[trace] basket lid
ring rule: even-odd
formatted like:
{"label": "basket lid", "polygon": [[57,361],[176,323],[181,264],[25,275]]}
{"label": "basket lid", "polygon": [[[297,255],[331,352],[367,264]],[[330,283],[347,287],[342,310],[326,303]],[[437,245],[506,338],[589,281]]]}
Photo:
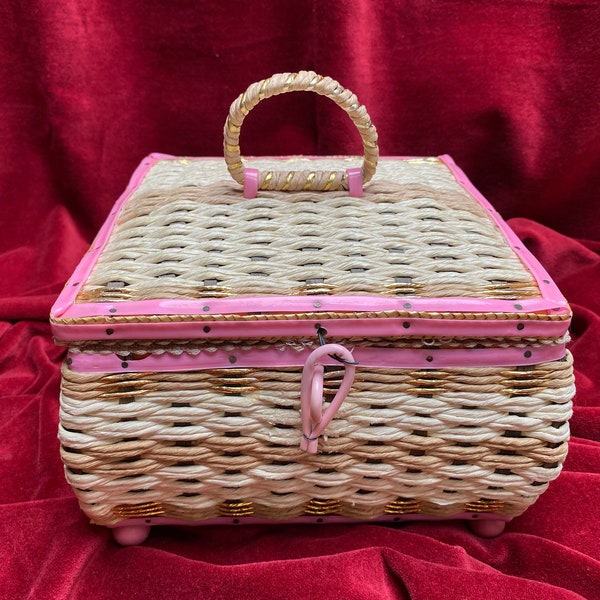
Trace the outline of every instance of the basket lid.
{"label": "basket lid", "polygon": [[[183,158],[155,154],[143,161],[52,309],[51,319],[57,340],[210,337],[265,337],[281,335],[326,319],[365,335],[384,335],[393,328],[419,322],[423,332],[460,330],[465,335],[487,335],[495,331],[515,332],[515,322],[529,321],[528,331],[517,331],[518,335],[530,334],[532,324],[558,333],[566,331],[571,314],[567,303],[549,275],[449,157],[380,159],[377,177],[366,187],[363,198],[352,198],[345,192],[266,192],[258,198],[246,201],[227,175],[221,159]],[[261,165],[291,168],[299,163],[325,168],[352,163],[351,157],[337,158],[262,159]]]}

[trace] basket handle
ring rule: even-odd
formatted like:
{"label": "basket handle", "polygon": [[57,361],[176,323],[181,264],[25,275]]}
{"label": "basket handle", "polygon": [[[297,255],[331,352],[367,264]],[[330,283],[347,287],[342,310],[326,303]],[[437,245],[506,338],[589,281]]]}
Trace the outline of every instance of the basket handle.
{"label": "basket handle", "polygon": [[[331,78],[321,76],[312,71],[301,71],[297,73],[286,73],[276,74],[267,79],[254,83],[232,103],[224,128],[224,155],[228,170],[233,179],[245,187],[245,197],[254,197],[257,189],[291,191],[297,190],[322,191],[346,189],[355,195],[362,195],[362,184],[368,182],[375,172],[378,159],[377,133],[364,106],[360,105],[356,96],[350,91]],[[291,91],[311,91],[330,98],[348,114],[356,126],[362,138],[364,153],[363,163],[360,169],[350,169],[346,171],[269,171],[259,172],[255,169],[246,169],[241,158],[239,142],[241,126],[246,115],[263,99]]]}

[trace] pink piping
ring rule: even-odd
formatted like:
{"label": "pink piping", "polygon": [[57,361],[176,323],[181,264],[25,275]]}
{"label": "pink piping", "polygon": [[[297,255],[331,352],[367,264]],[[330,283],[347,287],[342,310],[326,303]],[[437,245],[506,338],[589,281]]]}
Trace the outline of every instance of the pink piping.
{"label": "pink piping", "polygon": [[465,337],[492,336],[558,337],[565,334],[569,325],[568,321],[480,320],[398,318],[326,319],[295,320],[247,321],[240,327],[240,321],[217,321],[145,323],[111,323],[110,313],[106,310],[108,318],[104,324],[74,325],[53,324],[53,333],[57,341],[74,341],[120,339],[155,339],[159,338],[180,339],[192,338],[205,339],[234,339],[276,337],[314,337],[318,323],[325,323],[330,336],[339,337],[387,337],[396,336],[447,337],[461,336]]}
{"label": "pink piping", "polygon": [[[132,355],[69,353],[68,360],[71,369],[76,372],[103,373],[157,371],[179,371],[222,368],[296,367],[304,365],[309,357],[311,349],[298,350],[269,347],[261,349],[244,350],[239,348],[231,351],[218,350],[202,352],[198,354],[152,354],[138,360]],[[562,359],[565,355],[565,346],[561,344],[541,347],[461,349],[440,350],[430,349],[355,347],[351,349],[354,360],[360,363],[361,367],[384,368],[417,368],[428,369],[472,367],[532,365]],[[325,365],[340,365],[335,359],[323,358],[321,363]]]}
{"label": "pink piping", "polygon": [[[433,312],[534,312],[551,311],[558,315],[569,311],[565,300],[555,301],[544,298],[534,298],[518,300],[508,300],[477,298],[431,298],[368,296],[264,296],[262,297],[242,297],[196,300],[165,299],[127,302],[79,303],[71,306],[66,314],[62,313],[64,318],[78,318],[82,317],[120,315],[217,314],[273,313],[332,312],[388,311]],[[55,309],[52,316],[60,319],[60,315]]]}

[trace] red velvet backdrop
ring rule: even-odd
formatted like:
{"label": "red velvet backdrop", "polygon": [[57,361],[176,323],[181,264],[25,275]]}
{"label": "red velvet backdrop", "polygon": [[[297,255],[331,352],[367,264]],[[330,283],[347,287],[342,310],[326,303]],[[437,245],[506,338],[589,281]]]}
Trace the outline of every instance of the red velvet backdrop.
{"label": "red velvet backdrop", "polygon": [[[0,598],[278,598],[551,599],[600,598],[600,400],[598,373],[600,346],[600,35],[600,4],[592,0],[363,0],[143,1],[12,0],[0,4],[0,328]],[[532,509],[509,525],[504,535],[489,542],[475,537],[459,522],[439,525],[209,528],[158,528],[142,547],[119,548],[107,530],[88,525],[63,477],[56,436],[61,349],[53,345],[47,320],[50,306],[142,156],[154,151],[184,155],[220,155],[223,125],[229,103],[252,82],[276,72],[309,69],[332,76],[357,93],[379,130],[382,154],[451,154],[549,270],[572,304],[577,386],[570,451],[563,473]],[[241,136],[244,154],[357,153],[359,140],[346,117],[332,103],[310,94],[294,94],[264,102],[250,116]]]}

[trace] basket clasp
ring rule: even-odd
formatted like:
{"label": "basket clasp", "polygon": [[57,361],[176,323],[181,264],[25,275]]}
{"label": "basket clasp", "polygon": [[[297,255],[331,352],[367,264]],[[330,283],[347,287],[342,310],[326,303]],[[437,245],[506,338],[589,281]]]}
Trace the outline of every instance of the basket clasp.
{"label": "basket clasp", "polygon": [[[317,453],[318,439],[334,417],[349,391],[353,383],[357,364],[351,352],[341,344],[324,344],[313,351],[309,356],[303,368],[301,384],[301,401],[302,435],[300,446],[302,450],[311,453]],[[323,399],[323,387],[324,367],[321,361],[331,357],[343,363],[345,370],[343,379],[333,399],[324,412],[322,411]]]}

